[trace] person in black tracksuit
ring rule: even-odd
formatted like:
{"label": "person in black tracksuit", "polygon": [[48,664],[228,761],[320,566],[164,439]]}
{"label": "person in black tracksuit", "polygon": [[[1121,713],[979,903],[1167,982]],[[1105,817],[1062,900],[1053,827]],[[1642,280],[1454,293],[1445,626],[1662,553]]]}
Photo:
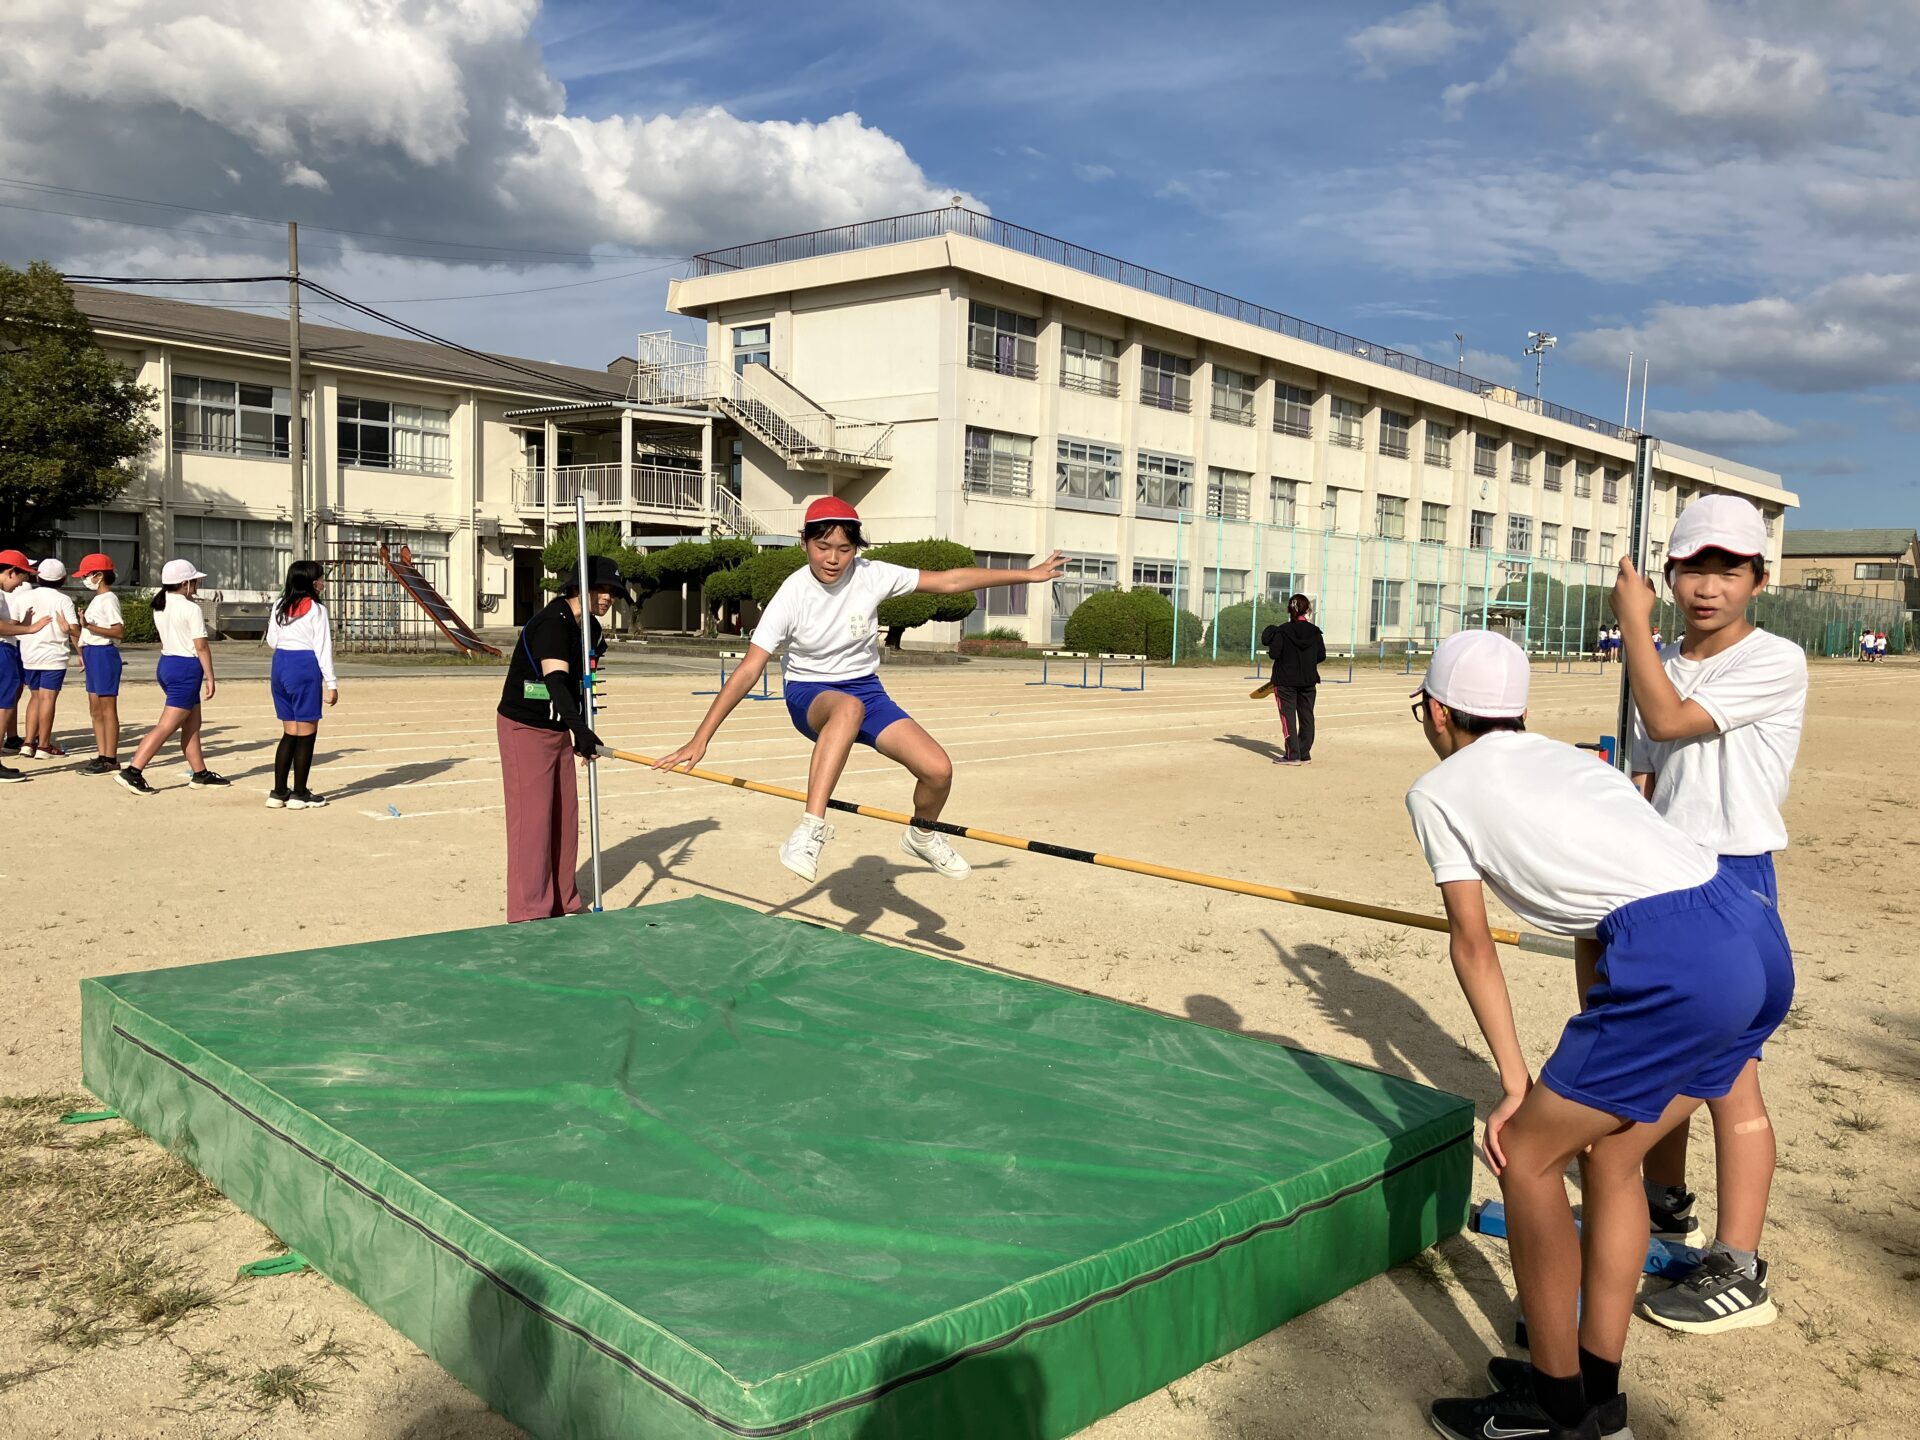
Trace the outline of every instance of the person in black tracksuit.
{"label": "person in black tracksuit", "polygon": [[1275,757],[1275,764],[1309,764],[1315,736],[1314,709],[1319,664],[1327,658],[1322,631],[1308,619],[1312,604],[1305,595],[1295,594],[1288,601],[1289,622],[1271,628],[1263,638],[1268,640],[1268,653],[1273,661],[1272,682],[1285,738],[1285,757]]}

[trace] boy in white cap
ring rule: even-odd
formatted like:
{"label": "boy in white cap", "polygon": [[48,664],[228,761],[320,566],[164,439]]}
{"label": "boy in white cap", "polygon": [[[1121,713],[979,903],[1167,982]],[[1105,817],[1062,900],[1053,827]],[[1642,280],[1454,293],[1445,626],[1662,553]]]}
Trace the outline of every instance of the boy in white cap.
{"label": "boy in white cap", "polygon": [[[24,589],[33,579],[31,560],[17,549],[0,550],[0,736],[11,733],[19,697],[25,686],[25,675],[21,660],[20,639],[52,624],[51,615],[30,621],[24,617]],[[0,762],[0,783],[17,783],[28,778],[19,771]]]}
{"label": "boy in white cap", "polygon": [[[1441,763],[1414,783],[1405,802],[1448,913],[1453,969],[1497,1064],[1504,1095],[1487,1119],[1486,1148],[1505,1200],[1515,1279],[1530,1334],[1533,1364],[1498,1357],[1488,1367],[1494,1396],[1435,1401],[1430,1419],[1447,1436],[1595,1440],[1627,1429],[1620,1365],[1649,1234],[1639,1166],[1648,1148],[1707,1098],[1724,1095],[1786,1011],[1791,995],[1791,963],[1769,910],[1702,847],[1657,816],[1626,777],[1568,745],[1524,732],[1530,671],[1520,647],[1494,632],[1467,630],[1439,644],[1412,708]],[[1532,928],[1575,937],[1597,982],[1534,1083],[1526,1065],[1486,910],[1486,887]],[[1563,1173],[1576,1158],[1582,1170],[1583,1230],[1576,1230]]]}
{"label": "boy in white cap", "polygon": [[[1789,843],[1781,812],[1801,734],[1808,689],[1807,658],[1796,644],[1752,625],[1746,611],[1767,580],[1765,526],[1759,510],[1740,497],[1713,494],[1688,507],[1671,531],[1665,571],[1685,632],[1663,657],[1649,644],[1653,590],[1624,558],[1611,602],[1623,625],[1629,683],[1638,710],[1631,769],[1656,810],[1689,837],[1717,854],[1723,871],[1763,898],[1784,950],[1773,855]],[[1760,1086],[1757,1050],[1728,1094],[1711,1102],[1717,1173],[1715,1238],[1705,1263],[1678,1284],[1645,1300],[1640,1313],[1666,1327],[1701,1334],[1765,1324],[1777,1317],[1758,1252],[1776,1160],[1776,1143]],[[1689,1127],[1684,1123],[1650,1152],[1644,1170],[1653,1231],[1666,1239],[1686,1239],[1696,1227],[1685,1179]]]}
{"label": "boy in white cap", "polygon": [[41,560],[35,570],[36,582],[23,601],[15,600],[15,608],[24,610],[22,618],[32,622],[46,617],[51,623],[21,639],[20,657],[30,698],[25,723],[21,756],[25,759],[63,757],[67,752],[53,740],[56,711],[70,653],[74,650],[79,627],[78,613],[71,599],[60,588],[67,578],[67,567],[55,557]]}

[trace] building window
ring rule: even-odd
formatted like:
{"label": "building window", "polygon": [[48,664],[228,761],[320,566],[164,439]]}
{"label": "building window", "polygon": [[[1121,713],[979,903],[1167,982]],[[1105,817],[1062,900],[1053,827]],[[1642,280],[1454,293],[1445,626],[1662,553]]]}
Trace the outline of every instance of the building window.
{"label": "building window", "polygon": [[1363,405],[1336,395],[1331,401],[1330,442],[1334,445],[1350,449],[1360,449],[1362,445],[1362,427]]}
{"label": "building window", "polygon": [[1421,507],[1421,542],[1445,545],[1447,537],[1448,506],[1424,501]]}
{"label": "building window", "polygon": [[1424,422],[1425,439],[1424,446],[1424,460],[1427,465],[1442,468],[1449,468],[1451,464],[1451,428],[1447,423],[1430,418]]}
{"label": "building window", "polygon": [[1136,559],[1133,563],[1132,576],[1132,588],[1153,590],[1173,602],[1177,607],[1181,604],[1176,593],[1176,573],[1178,569],[1178,562],[1171,560]]}
{"label": "building window", "polygon": [[1485,550],[1492,548],[1494,514],[1475,510],[1470,513],[1469,548]]}
{"label": "building window", "polygon": [[1270,480],[1270,524],[1292,527],[1297,523],[1297,505],[1300,482],[1278,478]]}
{"label": "building window", "polygon": [[1411,416],[1382,408],[1380,414],[1378,449],[1381,455],[1405,459],[1409,456]]}
{"label": "building window", "polygon": [[1404,581],[1375,578],[1370,584],[1369,628],[1368,641],[1378,640],[1388,633],[1399,629],[1402,624],[1402,602]]}
{"label": "building window", "polygon": [[737,500],[741,499],[742,492],[744,459],[744,442],[737,439],[731,442],[728,466],[724,488]]}
{"label": "building window", "polygon": [[1914,567],[1905,563],[1855,562],[1855,580],[1900,581],[1914,578]]}
{"label": "building window", "polygon": [[1252,474],[1210,466],[1208,473],[1207,500],[1207,518],[1249,519]]}
{"label": "building window", "polygon": [[1614,553],[1615,535],[1607,532],[1601,532],[1599,539],[1599,546],[1598,563],[1603,566],[1608,566],[1614,564]]}
{"label": "building window", "polygon": [[290,392],[284,388],[175,374],[171,383],[172,413],[172,447],[177,451],[198,451],[268,458],[289,456]]}
{"label": "building window", "polygon": [[1589,530],[1576,527],[1571,532],[1569,559],[1576,563],[1586,563],[1588,555]]}
{"label": "building window", "polygon": [[1511,448],[1510,467],[1510,479],[1512,483],[1520,485],[1530,485],[1532,477],[1532,469],[1536,451],[1531,447],[1516,444]]}
{"label": "building window", "polygon": [[1118,512],[1122,457],[1118,449],[1087,441],[1062,438],[1058,442],[1056,473],[1056,502],[1062,506]]}
{"label": "building window", "polygon": [[1307,594],[1307,575],[1303,572],[1266,572],[1265,600],[1279,606],[1284,606],[1293,594]]}
{"label": "building window", "polygon": [[1201,598],[1208,620],[1214,618],[1220,609],[1237,604],[1246,599],[1248,571],[1205,567],[1203,571],[1203,588]]}
{"label": "building window", "polygon": [[1548,452],[1544,456],[1544,468],[1543,489],[1549,492],[1560,492],[1563,487],[1564,470],[1567,464],[1567,456]]}
{"label": "building window", "polygon": [[1543,559],[1558,559],[1561,526],[1557,524],[1543,523],[1540,532],[1540,554]]}
{"label": "building window", "polygon": [[[429,584],[444,593],[447,587],[451,535],[447,532],[412,530],[372,526],[341,526],[336,533],[341,541],[356,541],[375,546],[385,544],[396,559],[404,547]],[[374,625],[385,624],[384,620],[374,620]]]}
{"label": "building window", "polygon": [[1085,554],[1069,554],[1063,558],[1063,573],[1052,585],[1052,637],[1056,642],[1063,638],[1067,618],[1088,595],[1117,588],[1117,562],[1114,557]]}
{"label": "building window", "polygon": [[1576,498],[1588,498],[1592,494],[1595,466],[1591,461],[1580,460],[1575,463],[1575,483],[1574,494]]}
{"label": "building window", "polygon": [[1065,388],[1112,397],[1119,395],[1119,342],[1106,336],[1073,327],[1063,327],[1060,384]]}
{"label": "building window", "polygon": [[1191,460],[1142,450],[1137,455],[1136,484],[1136,502],[1139,509],[1163,511],[1170,515],[1174,512],[1190,509],[1193,471]]}
{"label": "building window", "polygon": [[1141,396],[1143,403],[1158,408],[1186,413],[1191,410],[1191,379],[1192,361],[1188,358],[1153,349],[1142,349]]}
{"label": "building window", "polygon": [[452,474],[449,411],[415,405],[344,396],[339,398],[337,433],[340,462],[349,466],[439,475]]}
{"label": "building window", "polygon": [[1508,519],[1506,552],[1510,554],[1521,555],[1529,555],[1532,551],[1533,521],[1531,516],[1516,514],[1510,514]]}
{"label": "building window", "polygon": [[1619,501],[1620,484],[1625,472],[1608,469],[1603,473],[1602,486],[1602,495],[1603,503],[1614,504]]}
{"label": "building window", "polygon": [[[1323,496],[1321,529],[1333,533],[1357,533],[1359,524],[1358,503],[1361,492],[1353,489],[1344,490],[1328,485]],[[1350,497],[1343,506],[1342,495]]]}
{"label": "building window", "polygon": [[1289,384],[1277,383],[1275,389],[1274,431],[1303,438],[1310,438],[1312,434],[1312,411],[1314,400],[1312,392]]}
{"label": "building window", "polygon": [[764,324],[735,327],[732,332],[734,370],[738,373],[743,373],[747,365],[756,364],[771,368],[770,349],[770,325]]}
{"label": "building window", "polygon": [[1213,418],[1244,426],[1252,426],[1255,422],[1254,407],[1257,378],[1249,374],[1217,365],[1212,369],[1212,393],[1211,414]]}
{"label": "building window", "polygon": [[175,515],[174,520],[173,555],[189,561],[208,576],[203,585],[210,590],[279,591],[291,556],[291,528],[289,523],[204,516]]}
{"label": "building window", "polygon": [[1500,442],[1491,436],[1476,435],[1474,469],[1476,475],[1484,477],[1492,477],[1496,474],[1497,456]]}
{"label": "building window", "polygon": [[[1023,584],[975,590],[976,606],[963,622],[963,633],[976,634],[990,628],[996,621],[1028,615],[1029,586]],[[1008,553],[980,551],[976,553],[976,565],[982,568],[1002,570],[1024,570],[1031,565],[1031,557]]]}
{"label": "building window", "polygon": [[1774,534],[1779,512],[1770,511],[1763,511],[1763,519],[1765,534],[1771,538]]}
{"label": "building window", "polygon": [[1032,494],[1032,438],[969,427],[966,431],[963,483],[966,492],[1004,497],[1025,498]]}
{"label": "building window", "polygon": [[1376,514],[1375,518],[1376,534],[1387,539],[1405,539],[1406,502],[1403,498],[1381,495],[1376,498]]}
{"label": "building window", "polygon": [[975,301],[969,304],[969,367],[1031,380],[1037,376],[1037,320]]}
{"label": "building window", "polygon": [[1443,588],[1441,584],[1421,582],[1416,585],[1416,606],[1415,623],[1421,633],[1429,637],[1433,636],[1438,627]]}
{"label": "building window", "polygon": [[136,513],[84,508],[74,512],[60,523],[56,553],[72,570],[88,553],[103,553],[112,561],[118,584],[130,587],[140,582],[140,516]]}

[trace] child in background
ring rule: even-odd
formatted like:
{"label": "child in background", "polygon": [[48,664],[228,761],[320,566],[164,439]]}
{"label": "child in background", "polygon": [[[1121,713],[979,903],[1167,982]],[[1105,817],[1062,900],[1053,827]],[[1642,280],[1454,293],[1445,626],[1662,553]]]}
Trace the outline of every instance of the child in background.
{"label": "child in background", "polygon": [[80,618],[79,646],[97,755],[82,768],[87,774],[110,774],[119,770],[118,751],[119,723],[117,704],[123,669],[119,643],[124,638],[124,621],[120,603],[112,588],[116,577],[110,557],[96,553],[84,557],[75,573],[83,585],[94,594]]}
{"label": "child in background", "polygon": [[56,558],[46,558],[36,568],[36,583],[24,598],[25,620],[47,617],[51,623],[21,640],[21,660],[30,697],[23,737],[22,759],[61,758],[68,752],[53,739],[58,700],[79,627],[78,614],[70,598],[59,588],[67,579],[66,565]]}
{"label": "child in background", "polygon": [[1273,660],[1272,683],[1283,730],[1285,753],[1273,763],[1295,765],[1310,763],[1315,733],[1314,710],[1319,676],[1317,666],[1327,658],[1322,631],[1310,622],[1311,602],[1304,594],[1293,594],[1288,601],[1289,621],[1277,627],[1268,651]]}
{"label": "child in background", "polygon": [[[1656,810],[1686,835],[1718,855],[1721,871],[1763,898],[1791,979],[1791,953],[1780,921],[1773,855],[1789,843],[1781,812],[1801,734],[1809,683],[1806,656],[1796,644],[1751,625],[1746,611],[1767,580],[1765,526],[1759,510],[1741,498],[1716,494],[1690,505],[1673,527],[1664,571],[1685,626],[1681,642],[1662,658],[1648,647],[1652,589],[1623,558],[1611,603],[1623,621],[1629,683],[1638,712],[1632,770]],[[1776,1143],[1761,1090],[1757,1048],[1725,1096],[1709,1100],[1718,1174],[1715,1238],[1705,1261],[1678,1285],[1648,1297],[1640,1309],[1645,1317],[1675,1330],[1706,1333],[1767,1324],[1777,1316],[1767,1288],[1767,1262],[1757,1256],[1776,1162]],[[1647,1155],[1644,1184],[1653,1229],[1664,1238],[1685,1239],[1696,1226],[1685,1182],[1688,1125],[1684,1122]]]}
{"label": "child in background", "polygon": [[1863,630],[1859,638],[1859,647],[1858,662],[1869,662],[1873,658],[1875,633],[1869,628]]}
{"label": "child in background", "polygon": [[318,561],[302,560],[290,564],[280,599],[272,611],[265,638],[272,652],[271,689],[276,715],[284,726],[274,762],[274,783],[266,802],[268,808],[306,809],[326,806],[326,797],[310,790],[308,782],[323,705],[336,705],[339,693],[334,670],[328,611],[319,599],[324,586],[324,568]]}
{"label": "child in background", "polygon": [[1876,664],[1884,659],[1887,653],[1887,635],[1883,632],[1876,632],[1874,643],[1874,660]]}
{"label": "child in background", "polygon": [[173,559],[162,568],[162,585],[152,598],[152,613],[161,644],[161,654],[155,677],[164,692],[162,716],[137,749],[131,763],[117,772],[117,783],[137,794],[155,793],[144,777],[144,769],[177,731],[190,768],[189,785],[195,788],[223,787],[232,783],[206,767],[200,736],[202,721],[201,704],[214,696],[216,686],[204,615],[194,598],[204,573],[184,559]]}
{"label": "child in background", "polygon": [[[1437,645],[1413,709],[1440,763],[1408,790],[1407,810],[1445,904],[1455,974],[1496,1062],[1505,1095],[1486,1121],[1486,1150],[1505,1199],[1514,1273],[1532,1348],[1532,1365],[1502,1357],[1490,1363],[1491,1398],[1437,1400],[1429,1412],[1436,1429],[1456,1439],[1599,1440],[1627,1429],[1619,1370],[1649,1236],[1639,1168],[1647,1149],[1706,1099],[1725,1095],[1785,1013],[1791,997],[1791,964],[1770,911],[1707,850],[1659,817],[1623,774],[1562,743],[1524,732],[1530,667],[1520,647],[1493,631],[1465,631]],[[1530,927],[1574,937],[1598,980],[1534,1083],[1515,1029],[1511,1003],[1486,913],[1488,888]],[[1579,1161],[1584,1213],[1578,1230],[1569,1203],[1564,1170]]]}
{"label": "child in background", "polygon": [[[27,556],[16,549],[0,550],[0,733],[11,734],[19,698],[26,683],[20,655],[20,639],[52,625],[50,615],[31,622],[23,618],[24,595],[19,592],[32,580],[32,568]],[[28,778],[22,773],[0,762],[0,783],[18,783]]]}

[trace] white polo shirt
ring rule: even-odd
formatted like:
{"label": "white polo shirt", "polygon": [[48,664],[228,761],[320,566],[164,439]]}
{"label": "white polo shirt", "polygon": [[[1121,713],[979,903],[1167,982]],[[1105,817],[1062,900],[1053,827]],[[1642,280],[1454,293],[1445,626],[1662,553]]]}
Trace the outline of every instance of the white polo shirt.
{"label": "white polo shirt", "polygon": [[1629,902],[1702,885],[1717,873],[1717,857],[1663,820],[1619,770],[1567,744],[1530,733],[1495,731],[1478,738],[1422,776],[1410,789],[1405,800],[1421,847],[1438,884],[1480,879],[1525,924],[1550,933],[1590,937],[1601,920]]}
{"label": "white polo shirt", "polygon": [[1633,769],[1656,775],[1653,807],[1687,835],[1721,855],[1753,856],[1786,849],[1788,837],[1781,813],[1801,735],[1808,689],[1807,657],[1797,644],[1758,628],[1729,649],[1704,660],[1687,659],[1678,645],[1670,648],[1662,663],[1680,698],[1697,701],[1713,719],[1718,730],[1679,741],[1650,741],[1636,711]]}
{"label": "white polo shirt", "polygon": [[845,681],[875,674],[880,664],[877,607],[882,601],[915,592],[921,571],[884,562],[856,559],[831,588],[821,583],[806,565],[787,578],[771,600],[751,637],[751,643],[775,654],[786,645],[785,678],[802,682]]}

